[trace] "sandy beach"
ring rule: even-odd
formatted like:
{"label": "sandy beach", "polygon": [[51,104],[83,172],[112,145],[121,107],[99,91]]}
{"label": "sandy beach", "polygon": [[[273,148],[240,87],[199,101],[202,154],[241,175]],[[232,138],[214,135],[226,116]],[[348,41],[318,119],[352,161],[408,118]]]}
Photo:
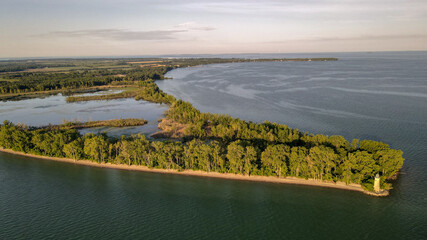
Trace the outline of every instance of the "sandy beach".
{"label": "sandy beach", "polygon": [[24,153],[15,151],[8,149],[0,148],[1,152],[18,155],[41,159],[89,166],[94,167],[117,169],[126,170],[139,171],[169,174],[192,176],[206,177],[226,179],[234,180],[247,181],[265,182],[287,184],[305,185],[340,189],[361,192],[374,196],[384,196],[388,195],[388,190],[386,194],[377,194],[365,191],[359,184],[350,184],[348,185],[343,182],[327,182],[311,179],[305,179],[293,177],[280,178],[271,176],[247,176],[228,173],[223,173],[199,171],[189,170],[179,171],[171,169],[161,169],[149,168],[144,166],[104,163],[98,163],[87,160],[77,160],[66,158],[50,157]]}

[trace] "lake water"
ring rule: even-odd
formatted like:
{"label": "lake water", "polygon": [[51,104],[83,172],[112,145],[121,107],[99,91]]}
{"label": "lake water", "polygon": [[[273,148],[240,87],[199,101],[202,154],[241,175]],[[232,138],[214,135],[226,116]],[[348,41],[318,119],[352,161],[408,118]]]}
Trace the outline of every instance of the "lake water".
{"label": "lake water", "polygon": [[[14,101],[0,102],[0,121],[8,120],[14,123],[22,123],[31,126],[37,126],[50,124],[61,124],[63,120],[72,121],[91,121],[123,118],[142,118],[148,121],[147,125],[141,126],[120,128],[106,127],[93,128],[80,130],[82,134],[90,132],[97,133],[105,132],[111,136],[120,136],[123,134],[128,135],[138,133],[143,133],[149,135],[157,131],[157,120],[163,117],[163,113],[168,109],[167,105],[157,104],[145,101],[137,101],[133,99],[98,100],[96,101],[67,103],[64,96],[60,94],[43,98],[30,99],[19,101]],[[93,95],[119,93],[119,91],[104,91],[96,93],[82,94],[83,95]]]}
{"label": "lake water", "polygon": [[[344,135],[347,139],[356,138],[380,140],[404,151],[404,168],[389,197],[377,198],[354,192],[316,187],[247,182],[104,169],[40,160],[0,153],[0,238],[56,239],[60,238],[181,239],[425,239],[427,235],[427,189],[426,185],[427,155],[427,52],[380,53],[273,55],[273,57],[340,57],[338,62],[296,62],[244,63],[212,65],[173,70],[167,75],[175,79],[158,82],[159,87],[165,91],[190,102],[203,111],[226,113],[243,119],[260,122],[266,120],[280,122],[301,130],[316,133]],[[113,104],[118,104],[106,118],[120,117],[135,111],[146,114],[143,104],[128,108],[128,100],[105,102],[90,102],[83,105],[63,105],[56,109],[54,104],[37,104],[37,99],[18,102],[0,103],[0,118],[15,121],[26,118],[32,124],[80,117],[100,117],[107,113],[99,109],[99,114],[79,115],[81,110],[95,104],[97,109]],[[44,108],[29,107],[20,116],[12,110],[26,106],[48,106]],[[17,118],[4,118],[5,112]],[[252,57],[272,57],[268,55],[253,55]],[[148,120],[148,115],[138,115]]]}

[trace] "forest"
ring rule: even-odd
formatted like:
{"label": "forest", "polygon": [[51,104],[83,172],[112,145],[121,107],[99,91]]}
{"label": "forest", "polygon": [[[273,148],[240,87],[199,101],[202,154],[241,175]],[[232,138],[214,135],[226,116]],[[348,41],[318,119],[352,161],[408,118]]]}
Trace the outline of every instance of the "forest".
{"label": "forest", "polygon": [[374,174],[381,173],[382,189],[390,189],[391,185],[386,180],[393,177],[403,164],[402,151],[391,149],[387,144],[368,140],[360,141],[356,139],[350,143],[340,136],[310,135],[277,123],[264,122],[259,124],[231,118],[230,116],[201,113],[189,103],[178,100],[173,103],[167,114],[167,118],[189,125],[183,140],[150,141],[143,135],[122,136],[118,139],[103,134],[99,135],[90,134],[82,135],[74,128],[47,129],[33,129],[5,121],[0,127],[0,147],[17,151],[54,157],[65,157],[77,160],[87,159],[100,163],[139,165],[156,168],[183,170],[187,169],[247,175],[275,176],[282,177],[291,176],[329,181],[362,184],[367,190],[372,190]]}
{"label": "forest", "polygon": [[[378,172],[381,176],[382,189],[391,189],[391,184],[387,181],[393,178],[403,165],[402,151],[393,149],[387,144],[375,141],[354,139],[350,142],[340,136],[315,135],[290,128],[286,125],[269,122],[255,123],[234,118],[227,115],[202,113],[190,104],[165,93],[158,88],[154,80],[163,79],[165,72],[179,66],[191,66],[203,64],[203,59],[180,60],[175,61],[173,66],[140,67],[130,70],[118,70],[102,72],[97,71],[91,72],[72,73],[40,74],[46,77],[25,75],[28,73],[16,73],[17,78],[29,80],[19,89],[31,91],[35,89],[61,88],[109,84],[122,81],[134,83],[135,89],[116,97],[132,97],[158,103],[170,104],[170,108],[165,114],[165,119],[174,124],[185,126],[179,138],[171,138],[159,140],[149,140],[143,135],[123,136],[119,138],[110,137],[104,134],[97,135],[91,134],[81,135],[75,128],[71,122],[70,127],[42,128],[29,127],[5,121],[0,127],[0,147],[26,153],[55,157],[64,157],[79,160],[90,160],[100,163],[139,165],[152,168],[173,169],[180,171],[189,169],[246,175],[271,176],[282,178],[289,176],[327,181],[361,184],[366,190],[373,191],[373,178]],[[100,95],[93,98],[79,97],[71,97],[66,101],[87,101],[95,98],[108,99],[107,95]],[[129,120],[140,124],[144,124],[143,120]],[[41,84],[39,88],[31,88],[35,84]],[[13,84],[6,89],[16,89]],[[123,121],[114,123],[126,125]],[[211,63],[221,62],[215,59]],[[226,58],[225,62],[232,61]]]}

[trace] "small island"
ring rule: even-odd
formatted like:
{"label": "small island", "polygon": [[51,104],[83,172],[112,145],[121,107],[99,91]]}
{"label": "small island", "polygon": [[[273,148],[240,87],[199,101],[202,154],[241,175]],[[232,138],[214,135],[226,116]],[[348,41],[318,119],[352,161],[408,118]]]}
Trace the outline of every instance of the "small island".
{"label": "small island", "polygon": [[[206,64],[263,61],[279,61],[285,63],[291,61],[337,61],[330,58],[306,59],[150,59],[130,60],[122,59],[116,60],[115,65],[105,69],[105,60],[43,61],[36,66],[43,67],[54,62],[58,66],[69,66],[69,70],[64,73],[64,67],[57,71],[34,71],[33,65],[23,62],[13,63],[3,68],[0,84],[0,97],[4,100],[17,100],[44,94],[55,94],[59,92],[70,95],[87,91],[100,91],[113,88],[122,89],[121,93],[90,96],[68,96],[69,102],[131,98],[169,105],[169,109],[159,123],[159,127],[162,131],[153,135],[157,140],[151,140],[140,134],[118,138],[110,137],[104,134],[88,134],[82,135],[75,129],[98,126],[116,126],[143,125],[145,120],[125,119],[83,123],[67,123],[42,127],[30,127],[5,121],[0,127],[0,143],[1,151],[72,162],[95,166],[158,172],[258,181],[300,184],[329,187],[359,191],[376,196],[386,196],[392,187],[390,181],[396,177],[403,164],[402,151],[389,148],[387,144],[375,141],[354,139],[350,142],[340,136],[315,135],[290,128],[286,125],[269,122],[255,123],[234,118],[230,116],[200,112],[190,104],[165,93],[158,88],[155,81],[165,79],[164,74],[172,69]],[[91,64],[91,71],[82,71],[82,65],[86,67]]]}
{"label": "small island", "polygon": [[121,127],[142,126],[146,124],[147,124],[147,120],[142,119],[128,118],[126,119],[119,119],[103,120],[83,122],[77,121],[64,121],[62,124],[58,125],[50,125],[38,127],[31,127],[31,129],[34,129],[46,131],[50,131],[62,129],[81,129],[85,128],[106,127]]}

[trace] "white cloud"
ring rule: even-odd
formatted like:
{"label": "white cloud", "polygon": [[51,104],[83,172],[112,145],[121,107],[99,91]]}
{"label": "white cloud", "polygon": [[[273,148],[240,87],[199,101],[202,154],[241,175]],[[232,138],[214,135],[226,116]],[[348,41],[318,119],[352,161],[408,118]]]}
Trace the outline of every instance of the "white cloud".
{"label": "white cloud", "polygon": [[78,38],[87,37],[100,38],[110,40],[126,41],[127,40],[165,40],[176,39],[175,33],[180,33],[189,31],[184,29],[166,30],[144,31],[134,31],[122,29],[93,29],[89,30],[63,31],[55,31],[45,34],[38,36],[47,37],[57,37]]}
{"label": "white cloud", "polygon": [[173,27],[179,29],[192,30],[205,31],[209,31],[216,30],[216,28],[210,26],[206,26],[198,24],[194,22],[184,22],[186,23],[181,23],[177,25],[176,25]]}
{"label": "white cloud", "polygon": [[40,37],[55,38],[59,37],[68,38],[96,38],[103,39],[120,41],[137,40],[174,40],[178,39],[177,33],[186,33],[192,31],[212,31],[217,29],[210,26],[201,25],[194,22],[186,22],[175,25],[172,29],[162,30],[143,31],[139,31],[124,29],[117,28],[99,29],[79,30],[67,31],[52,31],[46,34],[37,35],[36,37]]}
{"label": "white cloud", "polygon": [[341,41],[339,42],[346,41],[361,41],[384,40],[389,40],[412,39],[426,39],[427,41],[427,34],[398,34],[400,35],[394,34],[396,35],[390,34],[388,35],[386,34],[382,35],[365,35],[345,37],[332,37],[334,36],[328,37],[307,38],[295,39],[289,39],[280,41],[275,41],[259,42],[263,44],[269,43],[276,44],[283,44],[289,42],[324,42]]}

